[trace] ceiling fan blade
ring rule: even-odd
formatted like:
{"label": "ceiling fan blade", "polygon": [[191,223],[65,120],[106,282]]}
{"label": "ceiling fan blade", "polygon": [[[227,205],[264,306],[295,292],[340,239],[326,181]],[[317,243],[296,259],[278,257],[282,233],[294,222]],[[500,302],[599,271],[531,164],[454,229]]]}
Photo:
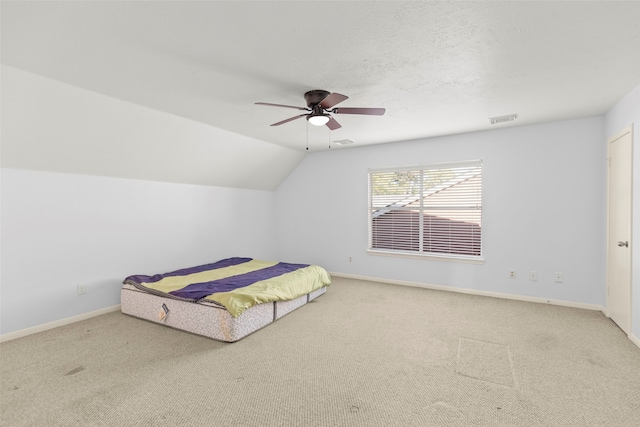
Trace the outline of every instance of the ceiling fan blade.
{"label": "ceiling fan blade", "polygon": [[307,114],[303,114],[301,115],[295,116],[284,120],[276,123],[271,124],[270,126],[278,126],[286,123],[297,119],[301,117],[307,116]]}
{"label": "ceiling fan blade", "polygon": [[335,130],[342,127],[336,120],[331,117],[330,117],[329,121],[326,124],[326,126],[330,128],[331,130]]}
{"label": "ceiling fan blade", "polygon": [[371,115],[384,115],[386,110],[383,108],[351,108],[347,107],[345,108],[337,108],[331,111],[332,113],[341,114],[350,114]]}
{"label": "ceiling fan blade", "polygon": [[269,103],[259,102],[254,103],[257,105],[274,106],[279,107],[292,108],[305,111],[310,111],[310,109],[305,107],[292,106],[288,105],[279,104]]}
{"label": "ceiling fan blade", "polygon": [[347,96],[337,93],[331,93],[320,102],[320,106],[325,109],[329,109],[349,98]]}

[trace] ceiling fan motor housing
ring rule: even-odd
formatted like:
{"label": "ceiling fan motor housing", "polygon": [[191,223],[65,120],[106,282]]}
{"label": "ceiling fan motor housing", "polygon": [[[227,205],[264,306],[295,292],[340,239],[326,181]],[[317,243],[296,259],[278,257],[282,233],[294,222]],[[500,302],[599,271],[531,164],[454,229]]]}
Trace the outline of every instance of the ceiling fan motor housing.
{"label": "ceiling fan motor housing", "polygon": [[325,90],[312,90],[305,93],[304,95],[308,108],[315,110],[315,107],[319,105],[325,98],[331,94],[331,93]]}

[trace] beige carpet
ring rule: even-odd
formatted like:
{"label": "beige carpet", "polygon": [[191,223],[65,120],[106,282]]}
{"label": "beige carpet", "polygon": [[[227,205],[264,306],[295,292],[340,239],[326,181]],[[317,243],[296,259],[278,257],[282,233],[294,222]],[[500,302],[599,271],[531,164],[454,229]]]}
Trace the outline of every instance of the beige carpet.
{"label": "beige carpet", "polygon": [[599,312],[443,292],[340,278],[335,278],[327,294],[235,344],[225,344],[115,313],[0,344],[1,378],[0,424],[6,426],[455,426],[640,426],[640,350],[609,320]]}

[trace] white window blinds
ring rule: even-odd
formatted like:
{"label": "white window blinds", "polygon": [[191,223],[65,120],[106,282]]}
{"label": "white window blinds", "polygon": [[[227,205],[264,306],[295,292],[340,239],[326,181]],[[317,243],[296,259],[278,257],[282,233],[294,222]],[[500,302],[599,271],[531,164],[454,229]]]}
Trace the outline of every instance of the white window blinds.
{"label": "white window blinds", "polygon": [[380,170],[370,170],[369,175],[369,249],[374,250],[427,255],[477,257],[481,257],[481,219],[482,205],[481,201],[482,167],[481,161],[451,164]]}

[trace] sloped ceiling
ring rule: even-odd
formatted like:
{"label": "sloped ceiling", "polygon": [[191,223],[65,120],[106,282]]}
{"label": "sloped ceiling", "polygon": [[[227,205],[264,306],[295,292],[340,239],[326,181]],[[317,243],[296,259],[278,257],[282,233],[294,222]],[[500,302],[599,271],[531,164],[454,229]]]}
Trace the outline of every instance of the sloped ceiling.
{"label": "sloped ceiling", "polygon": [[[505,1],[442,2],[436,1],[280,1],[173,1],[1,2],[2,34],[2,63],[72,85],[259,140],[300,151],[328,149],[334,140],[351,139],[354,147],[373,144],[604,114],[610,107],[640,83],[640,1],[553,1],[549,2]],[[343,128],[334,131],[310,126],[303,118],[274,128],[270,124],[301,113],[297,110],[254,105],[258,101],[305,107],[303,93],[314,88],[349,95],[342,107],[384,107],[388,111],[381,117],[336,115]],[[514,113],[520,115],[515,122],[492,126],[487,118]]]}

